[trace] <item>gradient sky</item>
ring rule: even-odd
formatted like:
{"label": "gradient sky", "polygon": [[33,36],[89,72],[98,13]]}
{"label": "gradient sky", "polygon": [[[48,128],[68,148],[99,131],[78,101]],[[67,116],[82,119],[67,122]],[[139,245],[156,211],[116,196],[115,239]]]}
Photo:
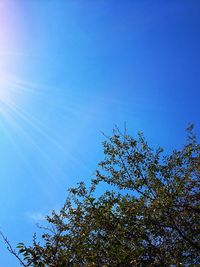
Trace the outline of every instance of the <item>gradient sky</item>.
{"label": "gradient sky", "polygon": [[[161,145],[168,151],[183,144],[185,140],[185,129],[190,121],[196,125],[196,133],[200,134],[200,104],[200,1],[169,1],[134,1],[103,0],[99,1],[75,0],[9,0],[0,0],[0,191],[0,228],[15,246],[20,241],[31,242],[33,232],[37,230],[35,225],[38,221],[42,224],[43,217],[53,209],[58,209],[64,202],[67,188],[82,180],[88,182],[92,178],[98,162],[103,157],[101,143],[104,139],[100,131],[110,134],[115,124],[123,129],[125,121],[129,132],[134,135],[139,131],[143,131],[149,142],[154,146]],[[6,267],[16,267],[20,265],[6,250],[4,244],[0,241],[0,265]]]}

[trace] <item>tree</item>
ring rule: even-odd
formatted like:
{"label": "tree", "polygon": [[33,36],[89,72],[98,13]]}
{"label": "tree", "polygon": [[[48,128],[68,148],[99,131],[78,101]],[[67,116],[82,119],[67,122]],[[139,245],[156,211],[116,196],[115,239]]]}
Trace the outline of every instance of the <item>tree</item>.
{"label": "tree", "polygon": [[[154,149],[150,148],[142,134],[139,134],[137,140],[125,132],[121,133],[118,129],[114,130],[112,137],[106,137],[106,141],[103,143],[105,158],[100,164],[89,189],[82,181],[77,187],[69,189],[69,194],[65,203],[59,213],[53,211],[51,216],[47,216],[48,227],[45,228],[41,243],[34,237],[32,246],[27,246],[22,243],[18,245],[18,254],[10,249],[12,253],[22,257],[21,264],[25,266],[57,267],[78,266],[124,267],[133,266],[200,266],[200,208],[200,146],[197,142],[191,126],[188,131],[186,144],[179,150],[174,150],[170,155],[164,156],[162,148]],[[104,184],[106,189],[101,194],[97,193],[100,183]]]}

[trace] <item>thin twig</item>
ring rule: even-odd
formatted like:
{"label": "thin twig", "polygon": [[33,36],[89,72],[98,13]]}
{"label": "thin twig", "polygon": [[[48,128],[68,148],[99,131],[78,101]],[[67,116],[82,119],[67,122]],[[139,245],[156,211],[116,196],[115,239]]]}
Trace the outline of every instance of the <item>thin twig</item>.
{"label": "thin twig", "polygon": [[0,231],[0,234],[6,245],[9,252],[16,257],[22,266],[27,267],[29,266],[25,264],[24,263],[18,255],[18,254],[12,246],[8,240],[7,237],[5,237],[3,233]]}

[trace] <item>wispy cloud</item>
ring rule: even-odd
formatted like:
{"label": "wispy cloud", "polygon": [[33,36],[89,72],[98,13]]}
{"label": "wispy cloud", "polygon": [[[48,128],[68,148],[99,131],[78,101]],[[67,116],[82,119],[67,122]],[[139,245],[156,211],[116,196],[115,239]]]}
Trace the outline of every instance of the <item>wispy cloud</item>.
{"label": "wispy cloud", "polygon": [[39,212],[31,212],[33,213],[28,213],[27,216],[29,220],[35,223],[38,223],[42,221],[45,221],[46,214],[45,216],[43,213]]}

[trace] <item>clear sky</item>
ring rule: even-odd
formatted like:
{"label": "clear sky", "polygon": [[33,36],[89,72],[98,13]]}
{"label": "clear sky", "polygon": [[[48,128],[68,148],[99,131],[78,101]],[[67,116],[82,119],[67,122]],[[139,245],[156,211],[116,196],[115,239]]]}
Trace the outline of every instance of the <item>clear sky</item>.
{"label": "clear sky", "polygon": [[[103,137],[100,131],[110,134],[115,123],[122,129],[125,121],[129,132],[135,135],[137,131],[143,131],[152,146],[160,145],[169,150],[184,143],[185,134],[184,130],[190,121],[196,124],[196,133],[200,134],[200,107],[200,1],[179,1],[105,0],[96,1],[88,0],[28,0],[0,0],[0,203],[1,207],[0,220],[0,228],[15,246],[20,241],[31,242],[33,232],[37,230],[35,225],[38,221],[42,224],[43,216],[53,209],[58,209],[64,202],[67,188],[82,180],[88,182],[102,157],[102,145]],[[5,249],[4,244],[0,241],[0,267],[15,267],[20,266]]]}

